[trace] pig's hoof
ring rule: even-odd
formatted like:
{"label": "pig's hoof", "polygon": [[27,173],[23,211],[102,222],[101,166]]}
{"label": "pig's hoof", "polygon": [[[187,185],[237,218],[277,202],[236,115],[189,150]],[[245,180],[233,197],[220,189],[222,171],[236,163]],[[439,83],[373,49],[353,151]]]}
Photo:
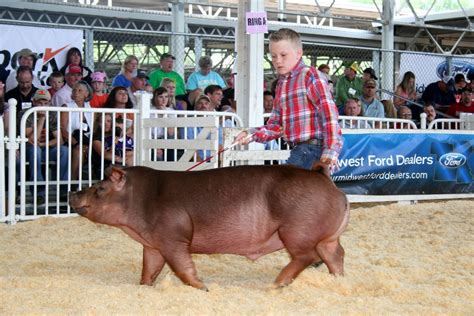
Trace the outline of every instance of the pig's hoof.
{"label": "pig's hoof", "polygon": [[140,285],[153,286],[153,282],[149,281],[140,281]]}
{"label": "pig's hoof", "polygon": [[282,289],[286,287],[290,284],[292,283],[290,282],[280,282],[278,283],[274,283],[272,288],[275,289]]}

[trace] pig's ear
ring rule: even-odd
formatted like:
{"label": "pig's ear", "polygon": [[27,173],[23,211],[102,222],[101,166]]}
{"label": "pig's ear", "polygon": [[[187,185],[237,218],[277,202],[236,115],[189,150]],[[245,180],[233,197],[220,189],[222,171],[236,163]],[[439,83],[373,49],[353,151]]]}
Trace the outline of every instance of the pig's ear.
{"label": "pig's ear", "polygon": [[125,176],[126,172],[123,168],[118,166],[113,165],[106,169],[105,174],[109,180],[110,180],[115,183],[120,183],[125,181]]}

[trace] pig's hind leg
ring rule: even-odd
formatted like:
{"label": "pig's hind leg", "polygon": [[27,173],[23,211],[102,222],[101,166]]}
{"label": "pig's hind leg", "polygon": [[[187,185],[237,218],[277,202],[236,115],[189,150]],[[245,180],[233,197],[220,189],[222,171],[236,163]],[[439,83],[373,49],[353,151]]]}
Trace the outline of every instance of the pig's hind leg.
{"label": "pig's hind leg", "polygon": [[152,286],[157,277],[160,273],[165,263],[165,261],[163,257],[159,251],[155,249],[144,246],[143,251],[143,263],[142,274],[140,284]]}
{"label": "pig's hind leg", "polygon": [[300,273],[310,265],[320,259],[315,249],[315,242],[311,241],[303,234],[285,234],[280,231],[280,237],[287,250],[291,257],[290,263],[283,269],[275,280],[275,285],[278,287],[288,286]]}
{"label": "pig's hind leg", "polygon": [[344,274],[343,266],[344,256],[345,252],[339,241],[339,237],[335,240],[324,240],[318,243],[316,248],[318,253],[328,268],[331,274],[340,275]]}

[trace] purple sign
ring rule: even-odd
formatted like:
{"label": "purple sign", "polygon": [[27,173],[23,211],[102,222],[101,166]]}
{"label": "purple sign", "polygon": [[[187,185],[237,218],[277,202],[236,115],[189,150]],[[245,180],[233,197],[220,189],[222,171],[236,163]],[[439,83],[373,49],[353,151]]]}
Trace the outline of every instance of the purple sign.
{"label": "purple sign", "polygon": [[268,33],[267,17],[267,13],[265,12],[247,12],[246,15],[246,32],[247,34]]}

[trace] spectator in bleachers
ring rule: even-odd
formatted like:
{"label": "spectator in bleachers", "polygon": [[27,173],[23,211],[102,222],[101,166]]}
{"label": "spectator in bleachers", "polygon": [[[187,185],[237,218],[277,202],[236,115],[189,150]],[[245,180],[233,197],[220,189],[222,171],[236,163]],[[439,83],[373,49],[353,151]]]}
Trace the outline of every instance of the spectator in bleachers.
{"label": "spectator in bleachers", "polygon": [[[103,159],[104,171],[113,161],[117,164],[122,164],[125,158],[125,165],[133,165],[133,141],[130,137],[126,136],[126,151],[124,156],[123,151],[123,143],[119,140],[123,138],[123,127],[121,123],[116,123],[115,132],[114,134],[112,130],[113,123],[113,117],[111,113],[104,113],[104,131],[102,131],[102,116],[99,115],[96,120],[96,127],[93,136],[92,149],[92,157],[91,157],[93,168],[94,178],[100,179],[102,161]],[[102,138],[102,133],[104,134]]]}
{"label": "spectator in bleachers", "polygon": [[[26,122],[26,136],[28,139],[26,146],[26,159],[29,164],[29,181],[33,181],[35,176],[35,170],[34,166],[36,165],[36,177],[37,181],[44,181],[45,179],[42,170],[42,163],[46,158],[46,153],[49,152],[49,161],[56,161],[58,150],[59,148],[59,160],[56,166],[59,167],[59,180],[63,181],[67,180],[68,172],[68,151],[67,147],[63,145],[63,140],[60,132],[57,128],[57,112],[49,112],[48,117],[48,131],[46,129],[46,112],[39,111],[36,115],[36,122],[34,114],[29,115]],[[51,97],[48,91],[43,88],[39,88],[32,98],[33,107],[39,107],[50,106]],[[37,205],[44,204],[45,198],[45,188],[42,184],[37,187]],[[62,190],[62,200],[68,192]],[[29,187],[33,193],[34,186]],[[52,172],[51,175],[55,176],[57,172]],[[46,132],[50,131],[47,139]]]}
{"label": "spectator in bleachers", "polygon": [[[196,98],[196,101],[194,107],[195,111],[208,111],[213,112],[215,110],[211,104],[211,101],[209,97],[205,95],[201,95]],[[203,127],[198,127],[194,128],[189,126],[187,129],[187,139],[195,139],[199,133],[203,130]],[[197,161],[202,161],[211,156],[211,152],[208,150],[204,151],[202,150],[197,150],[196,152],[197,156],[196,157]],[[223,137],[223,133],[222,128],[219,128],[218,133],[218,141],[219,145],[222,145]],[[180,138],[185,138],[182,134]],[[206,138],[210,139],[211,135]]]}
{"label": "spectator in bleachers", "polygon": [[199,60],[198,64],[199,70],[192,73],[189,77],[187,81],[186,88],[189,92],[189,101],[194,104],[197,95],[198,97],[204,90],[208,86],[212,84],[221,86],[223,89],[227,87],[225,82],[223,78],[216,72],[212,71],[212,59],[208,56],[202,56]]}
{"label": "spectator in bleachers", "polygon": [[135,109],[137,106],[137,98],[135,95],[136,92],[145,92],[146,85],[147,81],[149,78],[145,71],[140,69],[138,69],[135,76],[133,77],[131,81],[131,85],[127,88],[127,91],[129,95],[129,99],[130,99]]}
{"label": "spectator in bleachers", "polygon": [[155,109],[162,110],[167,110],[172,109],[169,105],[169,98],[168,91],[166,88],[162,87],[158,87],[158,88],[154,90],[152,99],[151,104]]}
{"label": "spectator in bleachers", "polygon": [[464,75],[465,74],[459,73],[455,75],[453,83],[453,89],[455,94],[459,94],[459,96],[462,92],[460,91],[465,88],[467,85],[466,79]]}
{"label": "spectator in bleachers", "polygon": [[412,120],[412,114],[411,109],[407,106],[401,106],[398,111],[398,117],[399,119],[403,119]]}
{"label": "spectator in bleachers", "polygon": [[117,108],[128,109],[133,108],[133,104],[130,99],[126,88],[122,86],[118,86],[113,88],[110,92],[108,97],[104,105],[104,108]]}
{"label": "spectator in bleachers", "polygon": [[40,79],[33,73],[35,61],[36,61],[37,55],[27,48],[24,48],[17,53],[18,59],[18,64],[19,66],[15,72],[15,70],[11,70],[5,83],[6,86],[5,91],[7,92],[15,88],[18,84],[17,74],[19,67],[25,66],[31,69],[32,73],[32,85],[38,88],[42,86]]}
{"label": "spectator in bleachers", "polygon": [[0,82],[0,119],[2,119],[4,124],[4,132],[7,133],[8,131],[8,105],[4,97],[5,95],[5,85],[3,81],[1,79]]}
{"label": "spectator in bleachers", "polygon": [[384,118],[385,116],[385,112],[383,104],[375,97],[376,93],[377,84],[375,80],[371,79],[365,81],[363,85],[363,94],[360,98],[362,109],[363,116],[367,117],[371,117]]}
{"label": "spectator in bleachers", "polygon": [[17,114],[24,110],[31,108],[32,104],[32,98],[34,94],[38,88],[32,84],[33,78],[33,74],[31,68],[27,66],[20,66],[17,70],[16,74],[16,78],[17,86],[5,93],[5,100],[16,99],[17,103]]}
{"label": "spectator in bleachers", "polygon": [[[400,84],[396,87],[395,94],[393,101],[394,105],[396,109],[403,105],[409,105],[405,99],[412,101],[416,101],[417,95],[416,97],[415,79],[415,75],[412,71],[407,71],[404,75],[402,80]],[[398,96],[405,98],[403,99],[396,96]]]}
{"label": "spectator in bleachers", "polygon": [[263,103],[264,113],[271,113],[273,109],[273,96],[271,92],[269,91],[264,91],[263,96]]}
{"label": "spectator in bleachers", "polygon": [[318,70],[327,75],[329,75],[330,71],[330,67],[326,64],[321,64],[318,68]]}
{"label": "spectator in bleachers", "polygon": [[107,99],[108,95],[109,94],[105,92],[106,89],[105,84],[106,76],[105,72],[97,71],[93,73],[92,72],[91,78],[93,93],[92,99],[91,99],[90,103],[91,107],[96,108],[102,108],[104,105]]}
{"label": "spectator in bleachers", "polygon": [[[71,155],[72,160],[71,165],[71,179],[75,180],[78,179],[79,171],[79,157],[82,157],[82,163],[86,162],[90,139],[93,116],[91,112],[61,112],[61,130],[62,136],[66,143],[70,143],[73,149]],[[72,89],[72,100],[64,105],[62,107],[73,108],[91,108],[89,102],[92,97],[92,89],[88,83],[82,80],[75,83]],[[82,133],[82,144],[80,143],[81,137]],[[72,137],[68,137],[70,133]]]}
{"label": "spectator in bleachers", "polygon": [[[133,104],[130,99],[126,88],[121,86],[117,86],[112,89],[106,102],[103,108],[129,109],[133,108]],[[124,113],[119,112],[115,114],[115,119],[122,122],[127,136],[133,136],[133,127],[134,113],[126,113],[124,118]]]}
{"label": "spectator in bleachers", "polygon": [[55,94],[52,99],[52,105],[58,107],[62,106],[72,101],[71,94],[72,96],[72,88],[76,83],[82,79],[82,71],[80,67],[73,65],[69,65],[65,71],[65,78],[66,84],[59,90]]}
{"label": "spectator in bleachers", "polygon": [[169,78],[165,78],[160,82],[160,87],[163,87],[167,89],[168,93],[169,100],[168,107],[177,110],[185,110],[187,109],[187,105],[186,101],[182,100],[177,100],[175,95],[176,91],[176,84],[173,79]]}
{"label": "spectator in bleachers", "polygon": [[130,55],[125,58],[120,73],[114,77],[112,83],[112,87],[114,87],[121,86],[126,88],[130,87],[131,83],[131,79],[136,75],[137,70],[139,66],[139,61],[137,57],[133,55]]}
{"label": "spectator in bleachers", "polygon": [[427,115],[426,117],[426,121],[428,125],[430,123],[436,119],[436,111],[433,105],[429,103],[428,103],[423,106],[423,112]]}
{"label": "spectator in bleachers", "polygon": [[11,72],[10,70],[6,70],[5,66],[4,66],[0,64],[0,83],[1,81],[4,85],[8,77],[10,72]]}
{"label": "spectator in bleachers", "polygon": [[387,99],[381,101],[384,107],[385,118],[397,118],[397,111],[394,105],[392,100]]}
{"label": "spectator in bleachers", "polygon": [[450,89],[448,84],[450,80],[448,77],[444,80],[440,80],[436,82],[430,83],[425,89],[422,95],[421,100],[425,103],[430,103],[434,105],[436,110],[440,111],[445,112],[450,105],[456,103],[454,91]]}
{"label": "spectator in bleachers", "polygon": [[204,90],[204,94],[208,96],[211,102],[211,108],[217,111],[222,111],[221,106],[222,101],[223,97],[223,89],[218,85],[208,85]]}
{"label": "spectator in bleachers", "polygon": [[449,108],[447,112],[447,114],[454,117],[459,118],[459,114],[462,112],[469,113],[474,113],[474,105],[473,98],[474,96],[470,87],[464,87],[461,91],[461,98],[460,102],[452,104]]}
{"label": "spectator in bleachers", "polygon": [[358,66],[356,62],[353,62],[350,66],[345,68],[344,72],[344,76],[340,77],[337,81],[336,86],[336,96],[335,102],[341,111],[344,105],[346,100],[350,98],[358,98],[362,95],[363,81],[361,78],[357,77]]}
{"label": "spectator in bleachers", "polygon": [[375,72],[374,69],[369,67],[370,68],[367,68],[363,71],[362,78],[363,81],[366,81],[370,79],[374,80],[378,80],[378,77],[377,77]]}
{"label": "spectator in bleachers", "polygon": [[149,75],[150,79],[149,80],[150,85],[155,89],[159,87],[161,83],[164,78],[170,78],[175,82],[176,86],[176,96],[186,95],[186,93],[184,80],[182,76],[173,70],[175,57],[168,53],[165,53],[160,56],[160,68],[152,71]]}
{"label": "spectator in bleachers", "polygon": [[[412,111],[408,106],[404,105],[403,105],[399,107],[398,112],[398,118],[412,121]],[[396,129],[411,129],[411,125],[403,123],[396,123],[395,126]]]}
{"label": "spectator in bleachers", "polygon": [[65,83],[65,79],[63,74],[62,73],[58,71],[53,71],[49,77],[48,76],[47,82],[50,87],[48,91],[50,94],[53,98],[57,91],[58,91],[63,87]]}
{"label": "spectator in bleachers", "polygon": [[236,107],[235,92],[234,88],[228,88],[224,90],[223,91],[223,99],[221,104],[222,106],[222,110],[225,111],[232,112],[236,113]]}
{"label": "spectator in bleachers", "polygon": [[469,83],[468,87],[472,90],[470,91],[474,91],[474,72],[470,72],[467,76],[468,81],[469,79]]}
{"label": "spectator in bleachers", "polygon": [[83,64],[82,54],[80,50],[76,47],[72,47],[67,52],[65,65],[60,69],[60,72],[64,75],[66,75],[66,70],[69,65],[79,66],[81,69],[81,78],[89,84],[91,84],[91,77],[92,71],[87,67]]}
{"label": "spectator in bleachers", "polygon": [[[362,109],[360,103],[360,101],[356,99],[351,98],[346,100],[344,107],[344,115],[347,116],[362,116]],[[354,121],[348,120],[344,120],[344,124],[340,124],[342,128],[362,128],[364,125],[366,123],[358,120]]]}

